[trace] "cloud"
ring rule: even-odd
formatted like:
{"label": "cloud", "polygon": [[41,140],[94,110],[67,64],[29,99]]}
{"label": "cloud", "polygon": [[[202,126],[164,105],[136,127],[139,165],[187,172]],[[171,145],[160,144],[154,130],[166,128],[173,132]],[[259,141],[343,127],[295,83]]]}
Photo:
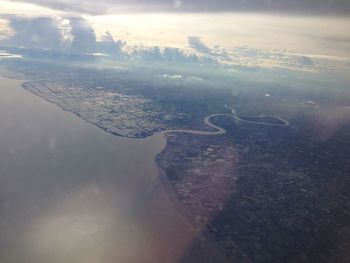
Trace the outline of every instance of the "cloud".
{"label": "cloud", "polygon": [[298,65],[307,66],[311,66],[315,65],[314,61],[310,58],[305,56],[299,56],[301,57],[297,57],[296,60],[296,64]]}
{"label": "cloud", "polygon": [[[13,48],[23,47],[29,49],[40,49],[69,54],[69,53],[78,55],[91,54],[96,54],[134,60],[139,60],[151,62],[182,63],[216,63],[217,61],[207,56],[198,56],[194,53],[185,52],[183,49],[171,47],[163,47],[155,46],[151,47],[137,46],[129,46],[125,51],[124,48],[127,42],[120,40],[115,40],[111,33],[108,31],[101,35],[100,40],[97,40],[96,33],[90,24],[83,17],[67,17],[53,18],[49,17],[29,18],[20,18],[16,17],[9,17],[9,23],[14,35],[0,42],[1,43]],[[204,51],[204,44],[199,41],[195,41],[196,37],[192,37],[192,41],[196,48]]]}
{"label": "cloud", "polygon": [[[120,40],[116,40],[108,30],[102,34],[98,40],[94,29],[88,21],[81,17],[60,17],[56,18],[50,17],[44,17],[26,18],[15,16],[8,16],[8,23],[13,35],[4,40],[0,40],[1,43],[14,48],[22,47],[30,49],[34,48],[75,54],[96,54],[123,57],[135,60],[175,63],[211,63],[216,61],[208,56],[198,56],[194,53],[185,52],[182,48],[166,47],[153,46],[149,47],[141,46],[129,46],[128,50],[123,50],[127,42]],[[195,51],[211,52],[200,39],[196,37],[189,37],[189,41]]]}
{"label": "cloud", "polygon": [[60,50],[64,48],[65,42],[62,33],[59,28],[55,20],[51,18],[43,17],[28,19],[14,17],[11,19],[9,24],[12,29],[14,33],[11,37],[5,40],[6,44],[20,47],[33,48],[40,48],[49,49]]}
{"label": "cloud", "polygon": [[[98,40],[95,32],[90,23],[81,17],[69,17],[53,18],[49,17],[31,18],[21,18],[16,17],[8,17],[8,24],[11,28],[11,36],[0,41],[5,46],[16,48],[21,47],[57,51],[51,53],[56,55],[64,53],[68,56],[71,54],[81,55],[88,54],[98,54],[102,56],[121,59],[148,62],[158,62],[172,64],[196,64],[221,66],[241,70],[259,70],[263,68],[284,68],[284,69],[313,72],[336,68],[340,70],[348,69],[349,64],[348,60],[329,62],[330,58],[322,56],[313,56],[306,53],[294,53],[283,50],[256,49],[245,46],[228,49],[221,48],[218,44],[212,47],[203,42],[201,38],[197,36],[191,36],[187,37],[188,46],[193,50],[171,47],[149,46],[131,46],[122,40],[115,39],[109,31],[102,34]],[[14,48],[13,51],[17,52]]]}
{"label": "cloud", "polygon": [[182,80],[184,78],[183,75],[177,75],[163,74],[162,77],[165,78],[173,80]]}
{"label": "cloud", "polygon": [[132,56],[139,59],[147,61],[155,61],[173,63],[189,63],[210,62],[214,62],[200,58],[195,54],[192,53],[190,54],[185,53],[184,51],[178,48],[174,48],[170,47],[161,48],[157,46],[153,47],[145,48],[134,48],[134,50]]}
{"label": "cloud", "polygon": [[56,9],[68,11],[82,12],[94,14],[123,11],[124,10],[143,12],[150,11],[197,12],[264,12],[289,13],[306,14],[304,13],[321,14],[350,14],[350,1],[346,0],[334,0],[330,1],[324,0],[252,0],[248,1],[244,0],[218,0],[214,1],[210,0],[191,0],[185,1],[175,0],[131,0],[127,2],[120,0],[106,0],[94,1],[72,0],[24,0],[16,2],[28,2]]}
{"label": "cloud", "polygon": [[0,60],[5,59],[20,58],[22,58],[22,56],[17,54],[13,54],[5,51],[0,50]]}
{"label": "cloud", "polygon": [[232,50],[228,55],[232,63],[238,65],[249,67],[270,68],[282,68],[291,70],[304,71],[321,71],[320,64],[309,56],[305,54],[294,54],[284,50],[279,51],[275,50],[271,50],[255,49],[247,47],[237,47]]}
{"label": "cloud", "polygon": [[9,26],[12,32],[10,36],[4,39],[0,39],[0,42],[8,46],[15,47],[33,48],[50,50],[62,52],[69,52],[77,54],[104,53],[112,55],[121,54],[125,42],[120,40],[114,40],[113,36],[108,31],[101,36],[101,40],[97,42],[95,31],[87,21],[80,17],[58,18],[45,17],[29,18],[20,18],[15,16],[9,18]]}
{"label": "cloud", "polygon": [[204,80],[205,79],[195,76],[186,76],[179,74],[163,74],[162,77],[169,80],[178,81],[196,82],[203,82]]}
{"label": "cloud", "polygon": [[232,62],[232,59],[229,54],[227,50],[222,48],[218,45],[217,45],[212,48],[208,47],[201,39],[200,37],[194,36],[188,36],[187,39],[188,46],[194,50],[195,51],[200,53],[213,60],[223,62]]}
{"label": "cloud", "polygon": [[189,47],[190,47],[196,51],[203,53],[210,53],[211,51],[211,49],[205,45],[199,37],[195,36],[189,36],[188,39],[188,43]]}
{"label": "cloud", "polygon": [[52,10],[58,10],[78,14],[86,13],[93,14],[98,14],[107,13],[108,7],[110,7],[113,1],[105,0],[91,2],[93,1],[73,0],[15,0],[12,2],[21,3],[25,3],[34,4],[34,5],[48,8]]}
{"label": "cloud", "polygon": [[14,34],[9,38],[4,40],[7,45],[13,47],[20,47],[50,50],[66,53],[71,53],[80,55],[89,54],[95,54],[106,55],[119,58],[149,62],[160,62],[172,64],[208,64],[217,65],[224,64],[235,68],[244,69],[263,67],[267,68],[278,67],[302,70],[313,70],[317,66],[310,57],[302,55],[294,55],[281,52],[271,52],[244,47],[229,51],[217,45],[213,47],[209,47],[197,36],[190,36],[187,38],[188,46],[192,48],[193,53],[180,48],[155,46],[151,47],[139,46],[129,46],[124,49],[126,42],[121,40],[115,40],[111,33],[107,31],[97,40],[95,32],[91,25],[83,17],[49,18],[51,17],[29,18],[26,19],[15,17],[8,20]]}
{"label": "cloud", "polygon": [[198,62],[198,57],[194,54],[186,55],[183,51],[178,48],[174,48],[166,47],[163,51],[163,57],[166,61],[171,62],[178,62],[182,63],[189,62]]}
{"label": "cloud", "polygon": [[9,21],[5,19],[1,19],[0,17],[0,41],[8,38],[12,36],[13,36],[14,33],[9,24]]}
{"label": "cloud", "polygon": [[120,55],[122,54],[122,50],[126,43],[127,42],[125,42],[121,40],[115,40],[109,31],[106,31],[101,37],[101,41],[97,42],[97,48],[98,52],[99,52],[112,55]]}
{"label": "cloud", "polygon": [[78,17],[74,17],[69,19],[70,20],[71,32],[73,39],[71,46],[71,51],[74,53],[83,53],[81,54],[93,53],[97,51],[97,46],[96,37],[95,33],[93,29],[83,18]]}

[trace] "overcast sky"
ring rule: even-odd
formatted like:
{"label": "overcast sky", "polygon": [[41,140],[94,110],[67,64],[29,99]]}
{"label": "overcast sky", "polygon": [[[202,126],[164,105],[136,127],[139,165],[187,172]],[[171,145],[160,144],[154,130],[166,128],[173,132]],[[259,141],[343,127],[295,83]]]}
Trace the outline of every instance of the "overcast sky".
{"label": "overcast sky", "polygon": [[59,10],[97,14],[110,13],[128,11],[150,12],[165,11],[190,12],[239,12],[243,11],[250,12],[272,12],[298,14],[339,14],[346,15],[350,13],[350,0],[130,0],[126,1],[122,0],[102,0],[96,1],[74,0],[14,0],[11,2],[26,2],[44,6]]}

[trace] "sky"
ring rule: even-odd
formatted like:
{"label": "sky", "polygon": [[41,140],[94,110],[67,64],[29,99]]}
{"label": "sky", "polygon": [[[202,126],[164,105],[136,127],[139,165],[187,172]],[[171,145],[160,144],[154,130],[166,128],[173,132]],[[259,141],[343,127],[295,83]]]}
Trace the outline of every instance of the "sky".
{"label": "sky", "polygon": [[0,45],[5,46],[31,48],[73,53],[94,54],[134,57],[151,60],[160,59],[170,61],[205,61],[232,64],[248,67],[279,67],[297,70],[315,71],[329,68],[346,71],[350,63],[350,0],[218,0],[214,1],[204,0],[189,1],[177,0],[131,0],[127,1],[113,0],[88,1],[76,0],[39,0],[17,1],[0,0]]}

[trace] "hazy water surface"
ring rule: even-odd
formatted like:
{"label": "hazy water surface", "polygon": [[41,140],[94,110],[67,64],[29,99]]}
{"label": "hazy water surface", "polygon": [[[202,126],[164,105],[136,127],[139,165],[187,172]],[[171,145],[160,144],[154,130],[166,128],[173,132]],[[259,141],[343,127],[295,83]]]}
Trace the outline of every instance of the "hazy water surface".
{"label": "hazy water surface", "polygon": [[0,262],[29,263],[56,263],[155,262],[175,262],[181,258],[195,238],[196,233],[173,206],[158,179],[158,168],[153,160],[165,145],[164,137],[158,135],[145,139],[129,139],[113,136],[83,121],[72,113],[66,112],[21,88],[22,82],[0,77],[0,253]]}

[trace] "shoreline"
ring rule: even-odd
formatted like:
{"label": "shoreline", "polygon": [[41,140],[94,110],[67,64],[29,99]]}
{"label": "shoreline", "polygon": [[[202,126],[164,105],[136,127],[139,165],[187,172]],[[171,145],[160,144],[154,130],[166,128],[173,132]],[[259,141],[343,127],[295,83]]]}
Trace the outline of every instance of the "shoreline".
{"label": "shoreline", "polygon": [[262,122],[257,122],[242,120],[237,114],[212,114],[205,117],[203,122],[215,131],[191,130],[182,129],[176,130],[165,130],[156,132],[152,135],[138,138],[139,137],[132,137],[122,136],[109,131],[89,121],[73,111],[65,109],[58,104],[43,97],[29,89],[25,89],[25,84],[29,81],[23,80],[18,80],[23,89],[44,100],[50,103],[52,103],[63,111],[71,113],[88,123],[100,129],[109,134],[130,139],[144,140],[151,137],[161,137],[164,142],[161,149],[153,158],[155,166],[157,167],[157,175],[160,183],[163,187],[171,204],[193,228],[198,233],[198,237],[214,248],[221,250],[220,246],[215,246],[215,238],[205,227],[197,224],[185,205],[178,200],[176,192],[164,169],[160,167],[157,159],[168,146],[167,134],[183,133],[206,136],[215,136],[222,135],[226,133],[225,129],[212,123],[210,119],[220,116],[226,116],[245,122],[259,125],[278,126],[288,126],[290,123],[278,117],[272,116],[279,119],[286,124],[274,124]]}
{"label": "shoreline", "polygon": [[[248,116],[244,117],[238,115],[235,109],[225,104],[224,108],[231,110],[231,114],[225,113],[219,113],[211,114],[203,118],[203,122],[208,126],[215,129],[217,131],[208,131],[196,130],[184,129],[162,130],[155,130],[150,132],[143,136],[126,136],[122,134],[108,130],[108,128],[101,127],[99,124],[89,120],[89,119],[74,111],[69,109],[67,109],[57,102],[49,99],[43,96],[38,92],[33,91],[33,89],[38,90],[33,84],[31,89],[27,88],[26,85],[31,84],[31,81],[21,81],[21,87],[27,91],[37,96],[50,103],[54,104],[64,111],[69,112],[73,114],[87,122],[101,129],[106,132],[116,136],[121,137],[135,139],[145,139],[159,134],[178,133],[184,133],[209,136],[226,134],[226,130],[210,122],[210,119],[219,116],[224,116],[231,117],[241,122],[254,124],[259,125],[284,127],[289,126],[290,123],[278,116],[266,115]],[[282,124],[265,122],[266,121],[253,121],[242,119],[244,118],[274,118],[282,122]]]}
{"label": "shoreline", "polygon": [[[215,244],[214,240],[205,235],[199,231],[195,224],[191,221],[189,216],[185,216],[185,207],[181,207],[181,203],[176,201],[176,193],[171,191],[172,185],[165,181],[168,179],[165,173],[157,163],[156,158],[167,146],[167,139],[165,135],[158,133],[145,138],[136,139],[119,136],[115,137],[110,133],[105,131],[96,125],[82,120],[77,114],[63,109],[56,104],[51,102],[36,94],[23,88],[25,80],[21,79],[11,78],[11,81],[16,81],[16,89],[23,94],[23,99],[30,102],[32,98],[34,104],[39,106],[43,105],[53,109],[59,116],[63,115],[63,119],[68,118],[73,120],[68,124],[72,127],[78,126],[90,126],[92,133],[97,133],[107,137],[111,140],[127,140],[126,144],[134,142],[136,144],[147,145],[152,148],[147,157],[143,155],[148,152],[147,148],[141,148],[136,160],[142,163],[144,156],[148,160],[145,162],[146,168],[151,166],[152,171],[146,170],[138,170],[131,174],[133,182],[132,189],[136,189],[136,195],[131,191],[132,194],[127,194],[125,199],[135,198],[137,201],[140,195],[141,207],[150,208],[145,210],[144,215],[144,220],[140,225],[141,229],[145,223],[145,232],[149,231],[153,232],[156,228],[159,233],[173,234],[171,236],[177,240],[182,240],[179,244],[179,249],[170,253],[175,253],[185,251],[191,247],[191,244],[197,244],[198,240],[206,249],[208,255],[215,255],[215,257],[220,259],[220,262],[228,262],[224,257],[222,253]],[[41,214],[35,215],[29,221],[34,222],[38,219],[45,218],[49,223],[66,211],[57,211],[53,208],[53,216],[47,218],[47,215],[42,217]],[[89,213],[94,217],[94,204],[86,204],[89,208]],[[165,234],[158,239],[164,241],[166,245],[172,246],[171,240],[163,240],[166,236]],[[107,156],[109,160],[116,159],[117,163],[119,153],[115,152],[118,156],[112,155]],[[110,186],[115,189],[115,195],[118,195],[118,184],[114,184]],[[109,212],[102,209],[98,214],[99,217]],[[124,154],[122,150],[118,150],[125,160],[130,157]],[[81,170],[79,163],[73,162],[75,169]],[[91,182],[87,176],[83,185],[77,184],[81,187],[85,188],[85,182]],[[45,205],[45,211],[51,211],[53,206]],[[115,167],[121,169],[121,173],[130,172],[121,167]],[[98,177],[99,173],[91,173],[92,178]],[[101,194],[106,187],[102,185],[103,179],[100,186],[101,188]],[[61,201],[47,199],[51,202],[54,204]],[[137,209],[137,206],[131,205],[130,210]],[[69,229],[68,226],[62,225],[62,232],[65,228]],[[37,129],[41,129],[40,125],[34,125]],[[106,145],[102,144],[100,148],[103,149]],[[157,253],[152,250],[146,253]],[[150,218],[153,218],[151,222],[146,221]],[[32,235],[41,235],[36,232]],[[62,181],[70,180],[68,177]],[[114,181],[114,176],[109,180]],[[124,180],[121,175],[119,180]],[[39,120],[41,112],[35,112],[39,114]],[[128,186],[128,179],[125,185]],[[37,141],[40,141],[44,138],[41,138]],[[60,168],[55,171],[59,172]],[[49,115],[48,119],[52,119]],[[47,178],[45,174],[43,178]],[[162,216],[157,219],[160,214]],[[152,144],[147,144],[148,141]],[[44,162],[49,164],[51,162]],[[95,152],[93,147],[92,151]],[[148,229],[147,226],[152,228]],[[107,218],[110,218],[108,214]]]}

